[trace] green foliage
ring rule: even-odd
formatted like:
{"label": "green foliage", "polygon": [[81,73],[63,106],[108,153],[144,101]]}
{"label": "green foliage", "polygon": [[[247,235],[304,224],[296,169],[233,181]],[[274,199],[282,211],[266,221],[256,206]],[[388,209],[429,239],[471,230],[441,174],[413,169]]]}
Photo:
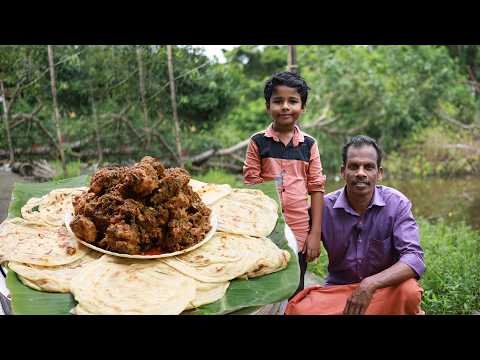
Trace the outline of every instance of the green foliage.
{"label": "green foliage", "polygon": [[441,125],[420,129],[418,132],[414,132],[402,141],[400,148],[387,156],[384,163],[384,167],[388,176],[398,178],[411,176],[422,177],[437,175],[443,176],[454,175],[462,175],[480,172],[480,152],[478,148],[475,132],[460,131]]}
{"label": "green foliage", "polygon": [[326,251],[322,243],[320,250],[320,255],[315,261],[308,263],[308,265],[307,270],[317,275],[322,279],[326,279],[328,274],[328,268],[327,270],[328,262],[328,256]]}
{"label": "green foliage", "polygon": [[[377,139],[387,153],[397,149],[401,141],[417,130],[430,126],[432,122],[439,119],[438,109],[448,104],[461,119],[470,119],[474,116],[475,99],[465,81],[465,77],[444,47],[426,46],[379,46],[374,48],[362,46],[324,46],[320,47],[299,47],[299,58],[305,57],[302,72],[310,84],[312,97],[309,107],[309,111],[305,116],[305,123],[317,116],[330,98],[331,117],[338,117],[337,123],[331,125],[345,134],[353,135],[363,133]],[[337,156],[326,158],[325,167],[331,170],[330,161],[337,170],[340,163],[340,147],[345,138],[338,138],[333,141],[337,146]],[[322,142],[332,142],[332,136],[327,136]],[[319,138],[322,131],[313,132]]]}
{"label": "green foliage", "polygon": [[63,175],[63,171],[61,162],[57,160],[49,162],[57,175],[53,178],[53,182],[54,181],[80,176],[80,160],[75,161],[71,161],[66,164],[66,168],[67,172],[65,176]]}
{"label": "green foliage", "polygon": [[480,256],[480,234],[463,223],[452,226],[441,221],[435,224],[420,219],[419,224],[421,231],[421,243],[425,252],[425,259],[427,270],[421,280],[421,285],[425,291],[422,298],[423,308],[427,314],[469,314],[480,309]]}
{"label": "green foliage", "polygon": [[239,188],[243,187],[243,180],[237,176],[227,173],[221,169],[210,168],[206,173],[202,174],[193,175],[192,177],[200,181],[208,183],[223,184],[228,184],[235,188]]}
{"label": "green foliage", "polygon": [[[419,133],[426,140],[432,138],[424,130],[437,127],[443,121],[440,114],[444,113],[464,124],[473,124],[480,106],[471,71],[478,74],[479,52],[475,45],[423,46],[406,45],[378,46],[299,45],[296,50],[299,69],[311,88],[306,112],[300,120],[300,124],[308,124],[317,119],[326,105],[331,104],[327,117],[336,120],[325,128],[308,130],[318,140],[324,168],[327,173],[337,173],[341,164],[340,151],[342,144],[352,135],[364,133],[377,139],[388,156],[395,152],[402,154],[409,141],[419,141]],[[170,148],[175,149],[166,49],[164,45],[94,45],[54,46],[58,97],[65,143],[81,142],[80,149],[93,149],[95,126],[92,103],[93,98],[97,109],[102,146],[112,150],[104,155],[108,161],[125,160],[120,153],[128,148],[132,159],[148,153],[170,160],[169,153],[156,137],[147,145],[145,139],[149,126],[159,133]],[[209,60],[201,49],[185,46],[174,47],[174,69],[182,147],[185,156],[191,156],[211,148],[222,148],[235,144],[267,126],[271,120],[265,111],[263,92],[265,80],[274,72],[287,69],[287,45],[243,45],[225,53],[227,62],[222,64]],[[10,95],[17,85],[25,86],[12,108],[12,115],[22,112],[29,113],[40,103],[44,106],[37,116],[47,131],[55,135],[46,45],[1,46],[0,57],[0,74]],[[26,149],[42,145],[54,147],[39,125],[26,121],[12,129],[13,147]],[[412,166],[413,172],[420,174],[448,173],[453,170],[443,165],[426,162],[425,149],[418,147],[410,157],[420,156]],[[145,85],[148,120],[145,128],[143,107],[140,100],[137,49],[141,49],[145,75]],[[464,168],[466,173],[478,171],[478,166],[470,160],[456,162],[455,166]],[[134,128],[113,115],[122,113]],[[6,139],[3,135],[0,139],[0,149],[7,149]],[[72,149],[66,149],[67,160],[73,159]],[[456,153],[448,158],[461,159],[460,151]],[[469,143],[478,146],[478,136]],[[82,159],[94,158],[94,151]],[[3,121],[0,126],[2,136],[5,131]],[[457,131],[465,135],[469,131]]]}

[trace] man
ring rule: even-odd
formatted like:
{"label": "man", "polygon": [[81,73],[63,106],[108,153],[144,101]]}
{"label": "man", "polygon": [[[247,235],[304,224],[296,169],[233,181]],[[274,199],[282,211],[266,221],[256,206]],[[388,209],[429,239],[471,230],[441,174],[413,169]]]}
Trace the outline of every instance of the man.
{"label": "man", "polygon": [[373,139],[366,136],[355,136],[343,148],[341,174],[347,186],[325,196],[322,226],[322,239],[329,258],[327,286],[317,286],[305,289],[294,297],[288,304],[285,314],[350,314],[354,315],[367,314],[423,314],[420,305],[422,290],[416,282],[425,271],[424,254],[419,242],[419,230],[411,211],[411,203],[402,193],[389,187],[376,185],[383,175],[381,150]]}

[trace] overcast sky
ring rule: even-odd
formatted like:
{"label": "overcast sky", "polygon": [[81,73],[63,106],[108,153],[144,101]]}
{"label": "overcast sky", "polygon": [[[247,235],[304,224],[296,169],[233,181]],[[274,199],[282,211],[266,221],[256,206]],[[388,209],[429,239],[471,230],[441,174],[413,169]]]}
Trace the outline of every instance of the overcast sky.
{"label": "overcast sky", "polygon": [[222,49],[229,50],[230,50],[239,45],[191,45],[194,47],[203,47],[207,56],[212,59],[216,56],[218,58],[219,62],[224,63],[225,59],[222,52]]}

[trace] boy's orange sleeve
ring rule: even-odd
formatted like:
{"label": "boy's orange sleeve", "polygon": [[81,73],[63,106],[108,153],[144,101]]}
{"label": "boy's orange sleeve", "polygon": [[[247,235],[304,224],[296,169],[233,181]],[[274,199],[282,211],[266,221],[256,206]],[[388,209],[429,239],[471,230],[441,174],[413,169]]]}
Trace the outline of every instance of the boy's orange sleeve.
{"label": "boy's orange sleeve", "polygon": [[259,152],[258,147],[254,140],[251,139],[248,145],[243,168],[244,183],[250,185],[254,184],[263,183],[264,179],[260,177],[261,171],[261,160]]}
{"label": "boy's orange sleeve", "polygon": [[312,147],[311,152],[309,168],[307,179],[308,192],[325,192],[326,177],[323,173],[322,165],[321,163],[320,156],[317,143],[315,142]]}

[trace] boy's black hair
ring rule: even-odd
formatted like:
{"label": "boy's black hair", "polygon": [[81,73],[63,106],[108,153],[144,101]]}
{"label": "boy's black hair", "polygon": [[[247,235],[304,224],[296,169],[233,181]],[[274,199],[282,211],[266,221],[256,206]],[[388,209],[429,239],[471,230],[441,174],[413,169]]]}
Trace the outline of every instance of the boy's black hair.
{"label": "boy's black hair", "polygon": [[267,80],[264,90],[264,95],[266,102],[267,106],[269,106],[271,96],[275,87],[282,85],[294,88],[296,88],[301,98],[302,104],[302,108],[304,108],[306,104],[308,96],[308,92],[309,88],[305,80],[301,76],[294,72],[286,71],[282,72],[278,72],[273,74],[271,78]]}
{"label": "boy's black hair", "polygon": [[352,138],[343,146],[342,153],[343,166],[345,166],[347,161],[347,153],[349,146],[353,146],[357,148],[364,146],[368,146],[369,145],[374,147],[377,153],[377,167],[379,168],[381,165],[382,155],[382,151],[374,139],[364,135],[359,135]]}

